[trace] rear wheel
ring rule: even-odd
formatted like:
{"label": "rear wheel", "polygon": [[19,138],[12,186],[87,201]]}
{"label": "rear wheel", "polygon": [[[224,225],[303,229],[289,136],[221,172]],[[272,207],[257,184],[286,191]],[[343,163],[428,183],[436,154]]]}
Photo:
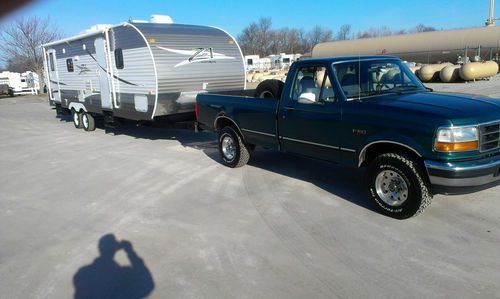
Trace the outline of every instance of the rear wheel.
{"label": "rear wheel", "polygon": [[82,125],[85,131],[94,131],[95,129],[95,121],[94,117],[90,114],[86,112],[83,112],[82,115]]}
{"label": "rear wheel", "polygon": [[256,90],[255,93],[255,97],[259,98],[280,99],[284,85],[284,84],[281,80],[269,79],[271,80],[266,80],[262,82],[258,85]]}
{"label": "rear wheel", "polygon": [[82,114],[73,109],[72,108],[72,113],[73,121],[75,128],[80,129],[83,127],[82,124]]}
{"label": "rear wheel", "polygon": [[432,200],[432,195],[426,182],[424,173],[419,165],[419,163],[412,158],[404,154],[394,153],[389,153],[381,155],[374,159],[369,166],[365,175],[365,186],[369,196],[373,201],[376,207],[381,213],[394,218],[403,219],[418,215],[424,211],[426,207],[430,205]]}
{"label": "rear wheel", "polygon": [[243,142],[241,137],[233,128],[228,126],[222,129],[219,134],[219,151],[222,158],[223,164],[229,167],[234,168],[240,167],[245,165],[249,160],[250,156],[250,152],[246,145]]}

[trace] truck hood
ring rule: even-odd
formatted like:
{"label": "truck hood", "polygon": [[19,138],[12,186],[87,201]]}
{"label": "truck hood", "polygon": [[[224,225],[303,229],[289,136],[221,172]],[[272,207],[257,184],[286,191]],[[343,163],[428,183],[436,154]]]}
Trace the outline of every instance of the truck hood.
{"label": "truck hood", "polygon": [[500,119],[500,99],[488,98],[483,96],[453,93],[429,92],[418,92],[414,93],[392,94],[379,97],[376,103],[384,108],[399,110],[403,113],[406,111],[414,113],[422,113],[449,120],[455,125],[464,125],[480,123]]}

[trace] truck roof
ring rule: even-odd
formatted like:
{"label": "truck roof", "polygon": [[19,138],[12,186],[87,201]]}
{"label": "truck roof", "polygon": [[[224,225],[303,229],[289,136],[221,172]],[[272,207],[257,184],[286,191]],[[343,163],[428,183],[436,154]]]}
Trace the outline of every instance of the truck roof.
{"label": "truck roof", "polygon": [[395,59],[399,60],[401,59],[395,56],[381,55],[371,55],[369,56],[342,56],[330,57],[310,58],[297,61],[300,62],[309,62],[313,61],[318,62],[324,62],[328,63],[343,62],[355,61],[376,60],[391,59],[391,60]]}

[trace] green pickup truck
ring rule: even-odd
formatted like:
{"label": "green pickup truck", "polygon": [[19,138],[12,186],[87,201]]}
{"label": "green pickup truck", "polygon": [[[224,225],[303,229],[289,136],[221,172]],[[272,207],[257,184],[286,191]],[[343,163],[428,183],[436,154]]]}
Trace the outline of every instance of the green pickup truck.
{"label": "green pickup truck", "polygon": [[203,93],[197,96],[196,113],[199,127],[219,132],[219,148],[223,163],[230,167],[240,167],[247,163],[255,146],[260,146],[349,166],[366,168],[364,180],[367,193],[381,213],[393,217],[403,219],[419,214],[429,205],[434,194],[464,194],[496,186],[500,183],[500,100],[472,95],[433,92],[424,86],[399,58],[387,56],[367,56],[363,57],[340,57],[302,60],[292,65],[285,83],[274,80],[263,81],[258,87],[253,97],[231,92],[217,94]]}

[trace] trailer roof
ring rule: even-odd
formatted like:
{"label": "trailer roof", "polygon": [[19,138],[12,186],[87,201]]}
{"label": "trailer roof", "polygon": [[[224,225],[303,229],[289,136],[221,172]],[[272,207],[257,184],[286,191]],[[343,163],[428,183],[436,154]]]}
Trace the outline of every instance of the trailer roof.
{"label": "trailer roof", "polygon": [[100,34],[103,34],[107,29],[112,28],[124,25],[126,23],[121,23],[123,24],[114,25],[109,27],[105,29],[92,31],[87,33],[81,34],[63,39],[51,42],[41,45],[41,47],[46,47],[55,45],[69,42],[73,41],[92,36]]}

